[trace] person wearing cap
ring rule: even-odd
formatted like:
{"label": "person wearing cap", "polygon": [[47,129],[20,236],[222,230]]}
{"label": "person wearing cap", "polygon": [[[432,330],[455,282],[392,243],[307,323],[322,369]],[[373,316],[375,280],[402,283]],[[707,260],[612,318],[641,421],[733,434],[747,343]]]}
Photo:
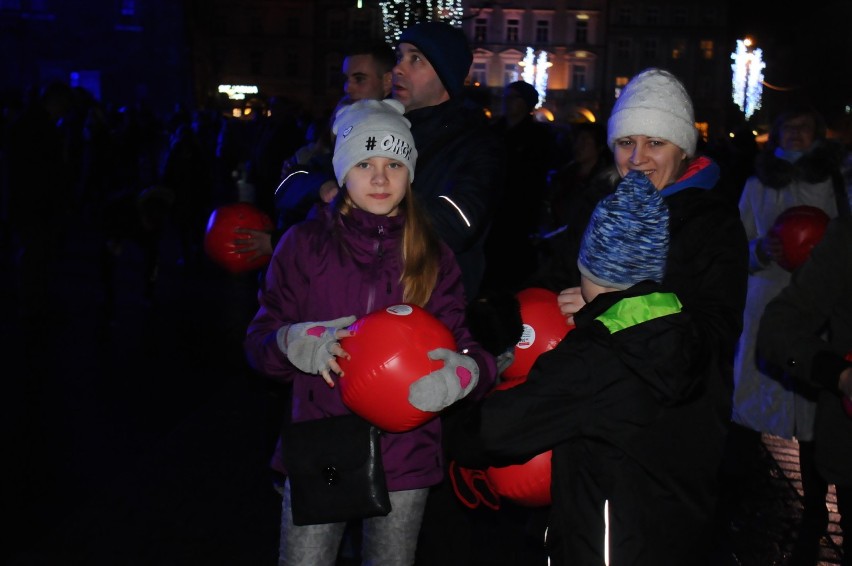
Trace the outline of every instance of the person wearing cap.
{"label": "person wearing cap", "polygon": [[[712,495],[718,487],[718,471],[722,462],[731,415],[734,351],[741,331],[748,276],[748,242],[736,207],[716,189],[720,176],[718,166],[710,159],[697,153],[698,132],[695,127],[692,101],[681,81],[667,70],[650,68],[639,73],[630,80],[615,103],[607,124],[607,142],[613,153],[614,167],[596,180],[593,192],[610,193],[621,178],[633,171],[645,174],[659,192],[670,212],[670,242],[663,284],[677,295],[691,316],[691,332],[694,338],[686,344],[693,359],[701,360],[701,386],[710,392],[715,418],[697,443],[687,429],[659,429],[660,442],[688,445],[692,451],[675,477],[686,487],[678,493],[704,514],[710,530],[717,501]],[[529,281],[558,292],[558,304],[569,322],[585,302],[579,287],[580,272],[576,264],[576,253],[556,249],[547,268]],[[576,243],[566,240],[558,244],[565,250],[577,249]],[[710,410],[702,406],[693,410]],[[699,480],[705,487],[694,485]]]}
{"label": "person wearing cap", "polygon": [[483,292],[518,288],[528,274],[538,268],[538,251],[535,244],[542,223],[548,172],[556,161],[553,157],[555,142],[549,125],[536,120],[532,114],[539,103],[539,95],[534,86],[522,80],[507,84],[503,92],[503,115],[493,124],[492,129],[504,141],[506,149],[506,175],[503,205],[496,210],[485,246],[486,268],[483,283]]}
{"label": "person wearing cap", "polygon": [[496,391],[465,415],[467,424],[449,445],[461,466],[479,468],[517,464],[552,449],[552,498],[546,543],[551,564],[692,564],[701,562],[700,541],[708,536],[701,511],[682,495],[685,488],[695,493],[710,488],[697,479],[691,483],[679,477],[684,460],[690,461],[690,446],[660,441],[660,429],[690,434],[693,443],[714,426],[712,391],[704,386],[700,360],[688,345],[693,339],[691,313],[665,284],[671,224],[676,220],[648,175],[631,170],[619,184],[615,192],[598,203],[585,230],[576,262],[581,275],[581,293],[586,303],[574,316],[576,326],[554,349],[539,356],[525,381],[509,389]]}
{"label": "person wearing cap", "polygon": [[439,235],[455,253],[463,274],[467,298],[472,301],[478,293],[485,268],[484,241],[503,186],[504,168],[503,149],[500,140],[490,131],[484,112],[465,103],[464,86],[472,61],[472,52],[463,31],[446,23],[435,20],[411,25],[401,34],[397,48],[397,63],[393,70],[393,97],[404,105],[420,155],[414,190]]}
{"label": "person wearing cap", "polygon": [[[361,316],[396,304],[409,303],[423,307],[451,330],[459,350],[439,349],[429,353],[442,366],[412,383],[407,400],[418,409],[438,412],[464,398],[482,398],[495,382],[495,361],[471,337],[464,320],[464,291],[460,271],[451,250],[433,233],[411,190],[418,153],[400,102],[390,100],[362,100],[340,110],[332,127],[336,136],[333,167],[342,192],[320,215],[289,228],[275,249],[259,294],[259,309],[248,328],[244,346],[249,363],[258,372],[292,388],[292,405],[289,416],[293,423],[350,413],[335,385],[341,371],[336,359],[348,356],[337,340],[352,334],[345,328]],[[363,559],[365,563],[412,565],[429,486],[439,483],[443,476],[441,419],[434,419],[408,432],[382,435],[382,457],[392,509],[388,516],[363,519]],[[284,486],[279,564],[335,565],[346,523],[294,526],[290,504],[289,478]],[[285,475],[280,441],[273,460],[273,468]]]}

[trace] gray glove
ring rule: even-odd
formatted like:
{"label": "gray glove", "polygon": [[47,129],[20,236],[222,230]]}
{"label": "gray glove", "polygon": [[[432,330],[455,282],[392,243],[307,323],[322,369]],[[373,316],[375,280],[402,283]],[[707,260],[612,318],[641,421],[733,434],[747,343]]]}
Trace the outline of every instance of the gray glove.
{"label": "gray glove", "polygon": [[470,357],[445,348],[440,348],[427,353],[430,359],[444,361],[444,366],[418,379],[410,385],[408,399],[413,406],[422,411],[433,412],[438,412],[459,400],[463,398],[473,390],[478,382],[479,369],[475,361]]}
{"label": "gray glove", "polygon": [[328,369],[329,361],[334,357],[331,351],[331,347],[338,342],[335,334],[337,330],[353,324],[356,320],[356,316],[348,316],[329,321],[300,323],[282,326],[277,332],[276,339],[279,347],[293,365],[303,372],[311,374],[319,374]]}

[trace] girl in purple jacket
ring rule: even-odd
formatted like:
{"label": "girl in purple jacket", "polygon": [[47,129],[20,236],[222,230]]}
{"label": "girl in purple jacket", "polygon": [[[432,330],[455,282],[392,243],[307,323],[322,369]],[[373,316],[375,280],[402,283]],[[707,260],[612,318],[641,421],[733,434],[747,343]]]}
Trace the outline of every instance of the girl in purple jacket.
{"label": "girl in purple jacket", "polygon": [[[452,330],[459,352],[439,348],[429,355],[444,362],[443,368],[418,379],[410,387],[409,402],[420,410],[437,412],[463,398],[480,399],[490,390],[496,378],[495,360],[474,341],[464,323],[465,302],[460,270],[451,251],[432,231],[414,199],[411,186],[417,154],[402,105],[394,100],[364,100],[340,110],[332,130],[337,136],[332,164],[342,193],[322,215],[292,227],[278,243],[259,294],[260,308],[248,329],[245,347],[250,364],[259,372],[292,387],[292,423],[350,413],[335,385],[340,370],[336,358],[347,355],[337,340],[351,334],[346,328],[359,317],[382,308],[404,302],[420,305]],[[441,482],[443,471],[440,419],[436,418],[411,431],[382,434],[382,454],[392,510],[387,516],[363,519],[363,562],[406,565],[414,562],[416,543],[429,487]],[[299,526],[293,525],[288,483],[284,483],[279,564],[334,565],[346,524],[342,523]],[[277,457],[272,465],[286,474]]]}

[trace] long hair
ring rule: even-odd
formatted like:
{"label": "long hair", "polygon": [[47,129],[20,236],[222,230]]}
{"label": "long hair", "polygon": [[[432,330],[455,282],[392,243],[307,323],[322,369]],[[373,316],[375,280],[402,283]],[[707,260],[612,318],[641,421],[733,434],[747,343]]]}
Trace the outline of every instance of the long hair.
{"label": "long hair", "polygon": [[[403,301],[409,303],[424,307],[429,300],[436,285],[440,267],[441,246],[440,241],[429,220],[419,205],[413,192],[412,185],[408,182],[400,207],[404,207],[405,219],[403,230],[401,250],[403,268],[400,277],[400,282],[403,288]],[[342,194],[336,199],[339,213],[346,216],[354,206],[344,184]]]}

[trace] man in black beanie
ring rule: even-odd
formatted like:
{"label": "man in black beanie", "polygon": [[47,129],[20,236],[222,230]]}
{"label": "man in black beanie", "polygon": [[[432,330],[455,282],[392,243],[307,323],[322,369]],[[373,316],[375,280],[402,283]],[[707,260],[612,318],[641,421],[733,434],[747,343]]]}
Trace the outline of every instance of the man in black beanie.
{"label": "man in black beanie", "polygon": [[[403,103],[419,155],[413,189],[420,202],[426,209],[437,232],[454,252],[461,269],[468,302],[477,297],[485,269],[484,242],[501,193],[505,173],[502,141],[491,132],[484,110],[465,103],[464,86],[472,60],[472,53],[464,32],[446,23],[432,21],[415,24],[402,33],[396,50],[397,64],[393,70],[393,97]],[[431,488],[417,550],[417,565],[465,565],[472,563],[473,535],[469,515],[455,496],[449,481]],[[444,437],[452,434],[455,410],[441,416]]]}
{"label": "man in black beanie", "polygon": [[485,267],[483,248],[485,238],[501,192],[504,173],[502,143],[489,130],[486,117],[482,109],[469,106],[464,101],[464,85],[472,60],[472,53],[463,31],[443,22],[432,21],[414,24],[402,33],[397,49],[397,63],[393,71],[393,97],[404,104],[419,155],[414,191],[428,212],[437,232],[454,251],[462,272],[468,300],[473,300],[478,293]]}

